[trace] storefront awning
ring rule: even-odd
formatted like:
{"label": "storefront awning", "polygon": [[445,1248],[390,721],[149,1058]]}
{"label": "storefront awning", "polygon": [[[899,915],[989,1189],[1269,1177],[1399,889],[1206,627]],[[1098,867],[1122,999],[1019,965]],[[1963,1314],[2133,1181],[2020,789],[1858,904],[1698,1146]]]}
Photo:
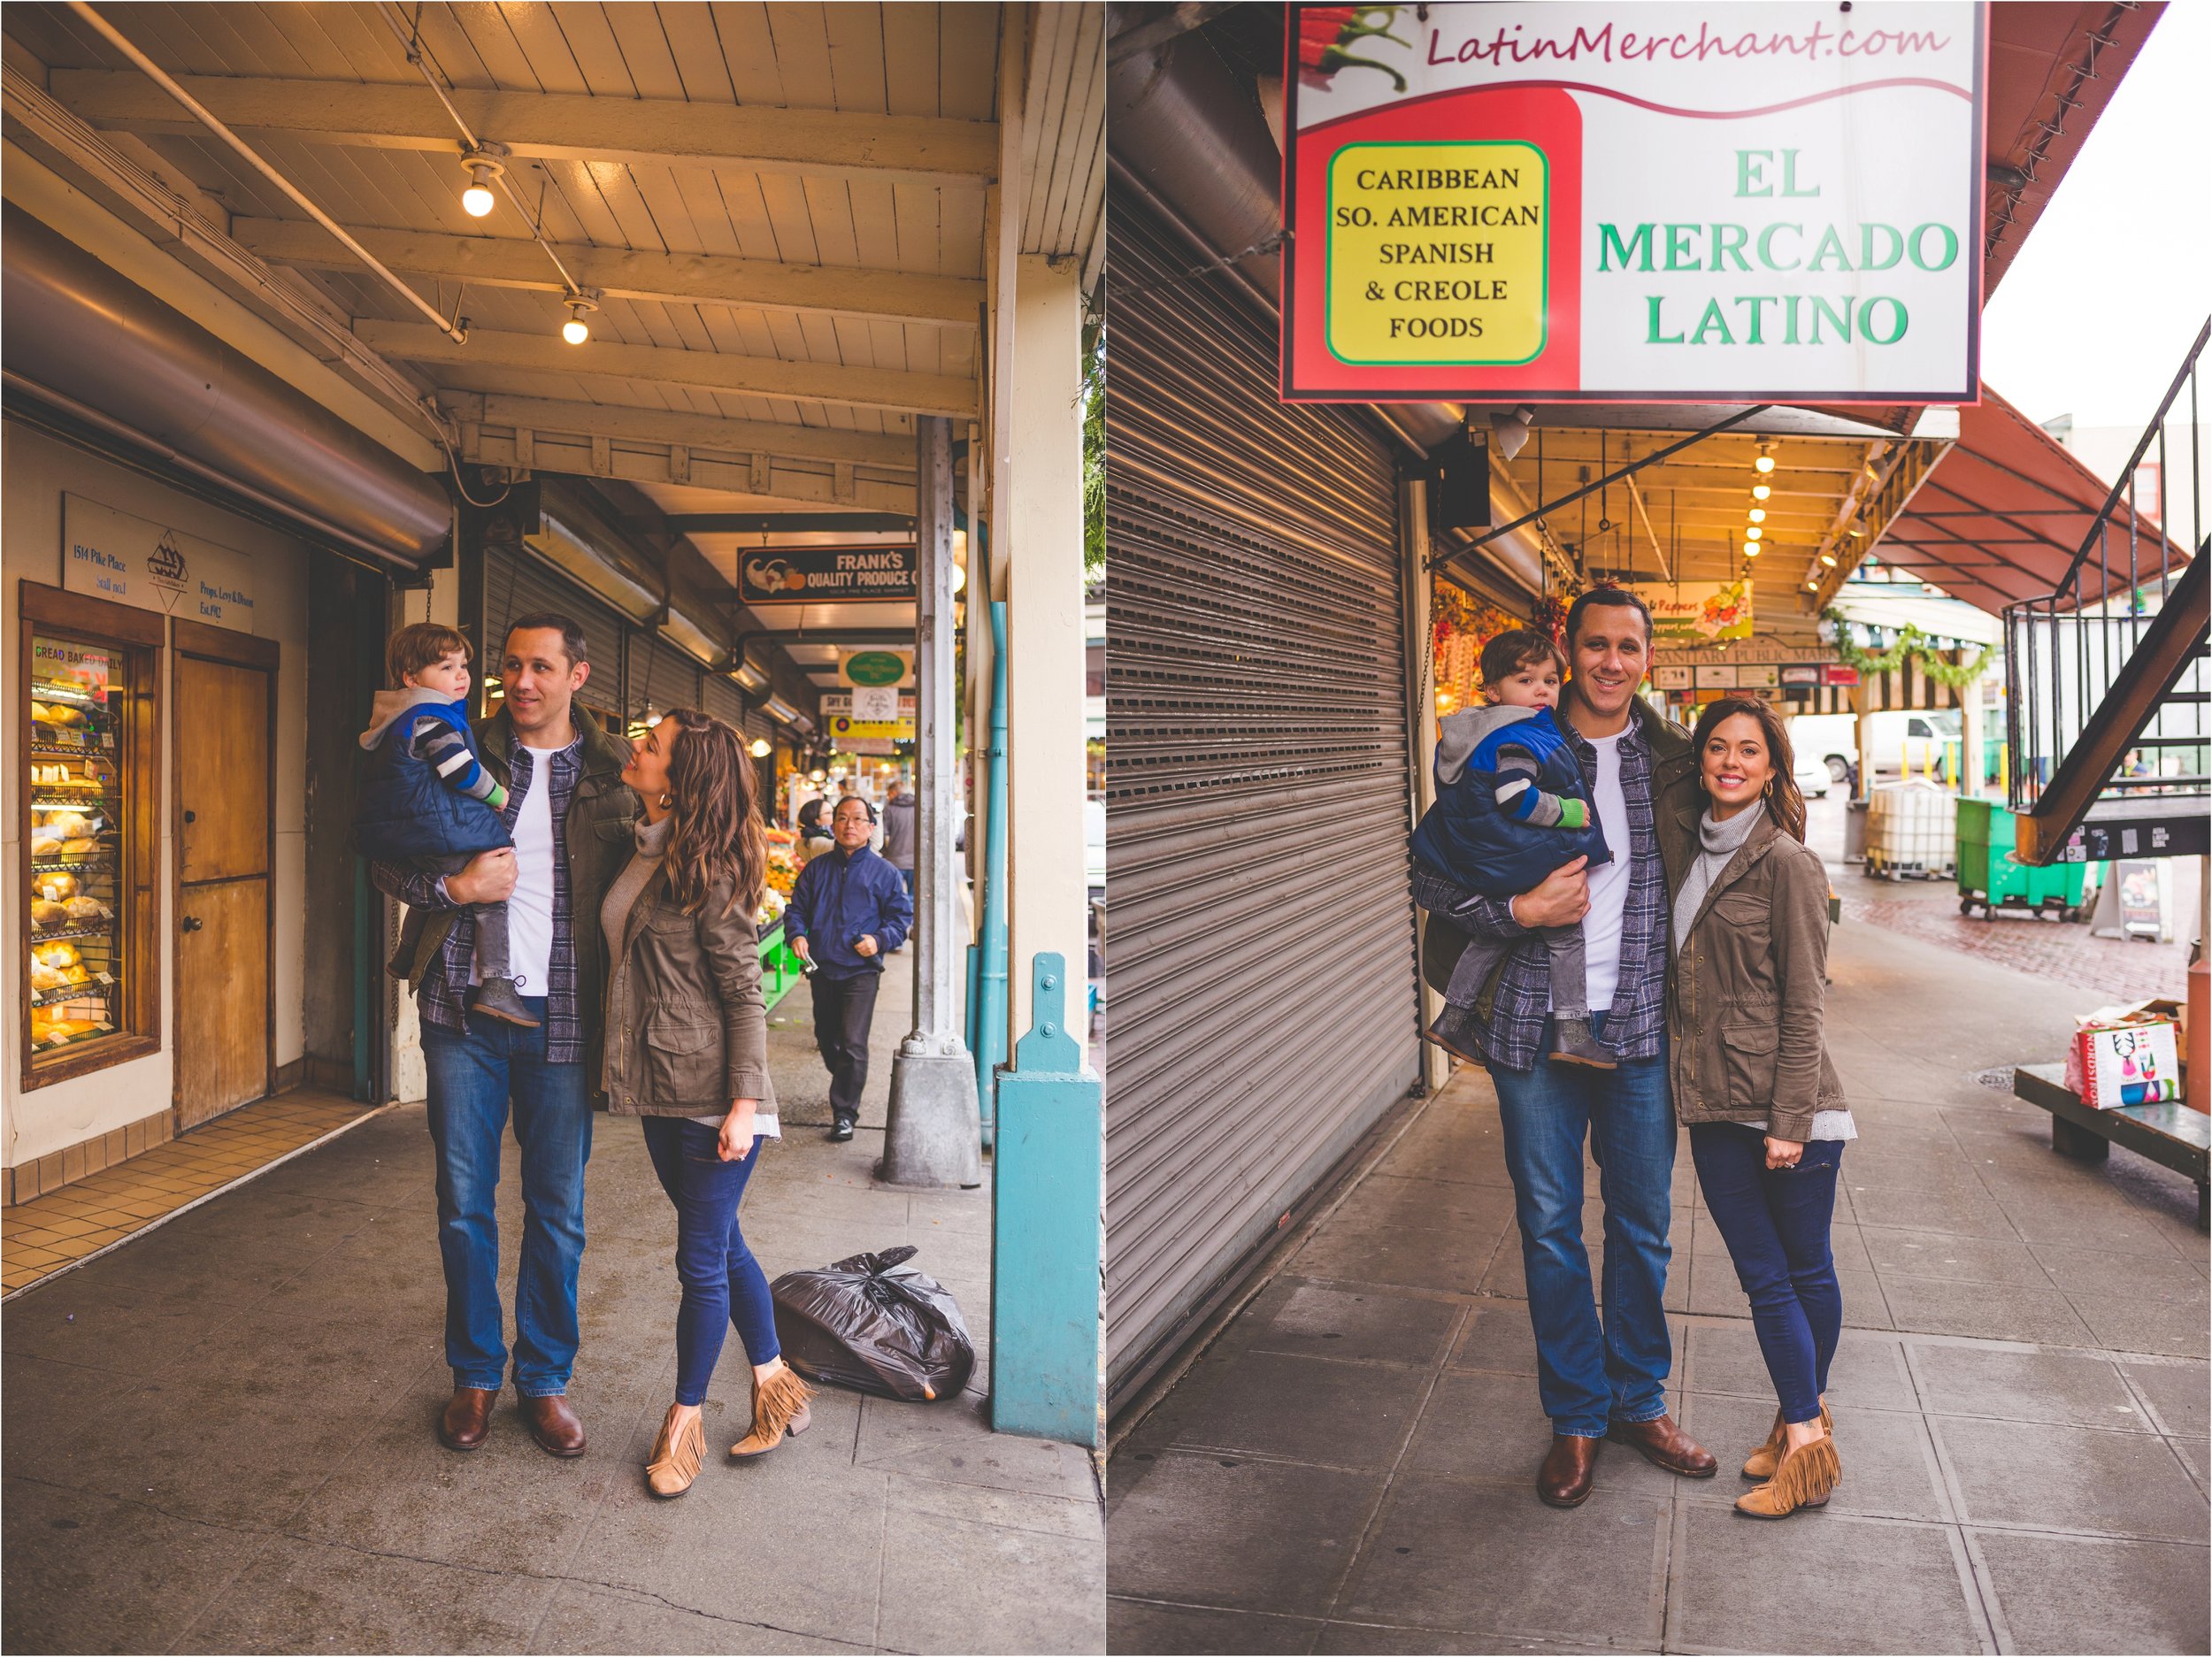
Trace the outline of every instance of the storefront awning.
{"label": "storefront awning", "polygon": [[[1960,434],[1869,553],[1881,563],[1919,577],[1975,607],[1998,614],[2009,603],[2049,594],[2059,586],[2110,492],[2110,487],[2041,428],[1985,385],[1980,405],[1960,409]],[[2137,521],[2124,502],[2116,509],[2099,547],[2092,547],[2078,590],[2078,602],[2091,607],[2185,562],[2185,554],[2162,537],[2154,520]]]}

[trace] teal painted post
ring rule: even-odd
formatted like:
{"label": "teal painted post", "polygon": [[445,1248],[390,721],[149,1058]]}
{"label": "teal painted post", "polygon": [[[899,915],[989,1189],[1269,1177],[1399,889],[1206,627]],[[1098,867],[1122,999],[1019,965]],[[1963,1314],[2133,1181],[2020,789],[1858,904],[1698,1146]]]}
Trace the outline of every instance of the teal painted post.
{"label": "teal painted post", "polygon": [[1079,1046],[1066,1030],[1068,978],[1063,956],[1041,952],[1033,967],[1033,1029],[1016,1044],[1015,1064],[998,1077],[998,1132],[995,1155],[991,1379],[992,1424],[997,1431],[1094,1446],[1102,1442],[1099,1354],[1102,1252],[1102,1087],[1099,1077],[1082,1064]]}
{"label": "teal painted post", "polygon": [[994,1095],[997,1069],[1004,1055],[1009,1018],[1009,920],[1007,899],[1007,833],[1008,788],[1006,758],[1008,734],[1006,651],[1007,607],[1004,601],[992,602],[990,619],[994,649],[987,761],[987,802],[985,826],[985,859],[976,1036],[972,1047],[978,1069],[979,1101],[984,1148],[994,1148],[996,1116]]}

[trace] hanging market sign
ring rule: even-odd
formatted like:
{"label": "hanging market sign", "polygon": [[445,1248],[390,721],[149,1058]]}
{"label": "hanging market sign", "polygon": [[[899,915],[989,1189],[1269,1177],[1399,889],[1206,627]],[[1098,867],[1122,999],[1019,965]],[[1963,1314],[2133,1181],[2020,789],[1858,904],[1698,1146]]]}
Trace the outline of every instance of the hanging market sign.
{"label": "hanging market sign", "polygon": [[1651,610],[1655,648],[1750,639],[1753,629],[1753,583],[1747,579],[1730,583],[1691,582],[1637,587],[1632,589]]}
{"label": "hanging market sign", "polygon": [[1903,0],[1857,15],[1780,0],[1704,4],[1444,4],[1289,6],[1281,393],[1284,401],[1978,402],[1986,7],[1968,0]]}
{"label": "hanging market sign", "polygon": [[73,494],[65,493],[63,518],[63,585],[64,588],[249,634],[255,633],[257,585],[253,560],[246,555]]}
{"label": "hanging market sign", "polygon": [[738,555],[741,595],[749,605],[856,602],[914,601],[918,596],[915,547],[910,545],[864,547],[786,547],[741,549]]}
{"label": "hanging market sign", "polygon": [[915,687],[913,650],[868,649],[841,653],[838,665],[838,682],[849,691]]}

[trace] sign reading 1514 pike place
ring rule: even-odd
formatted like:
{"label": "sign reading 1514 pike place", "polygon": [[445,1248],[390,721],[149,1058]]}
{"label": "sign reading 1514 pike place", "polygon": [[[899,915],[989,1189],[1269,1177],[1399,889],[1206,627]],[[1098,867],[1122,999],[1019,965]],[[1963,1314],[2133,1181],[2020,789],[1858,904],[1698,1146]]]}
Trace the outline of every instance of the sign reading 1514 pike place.
{"label": "sign reading 1514 pike place", "polygon": [[1285,401],[1978,402],[1986,8],[1966,0],[1895,0],[1849,8],[1763,0],[1636,4],[1292,4],[1288,9],[1282,388]]}

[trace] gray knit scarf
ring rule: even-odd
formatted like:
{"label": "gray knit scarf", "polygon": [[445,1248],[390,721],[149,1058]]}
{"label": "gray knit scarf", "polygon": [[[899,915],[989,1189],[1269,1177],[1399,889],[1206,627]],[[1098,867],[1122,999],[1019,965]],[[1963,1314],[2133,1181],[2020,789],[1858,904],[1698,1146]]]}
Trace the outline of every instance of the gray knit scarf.
{"label": "gray knit scarf", "polygon": [[1715,821],[1709,805],[1698,825],[1701,851],[1687,871],[1674,905],[1674,947],[1679,953],[1709,891],[1748,839],[1755,827],[1768,816],[1763,801],[1735,814],[1724,822]]}

